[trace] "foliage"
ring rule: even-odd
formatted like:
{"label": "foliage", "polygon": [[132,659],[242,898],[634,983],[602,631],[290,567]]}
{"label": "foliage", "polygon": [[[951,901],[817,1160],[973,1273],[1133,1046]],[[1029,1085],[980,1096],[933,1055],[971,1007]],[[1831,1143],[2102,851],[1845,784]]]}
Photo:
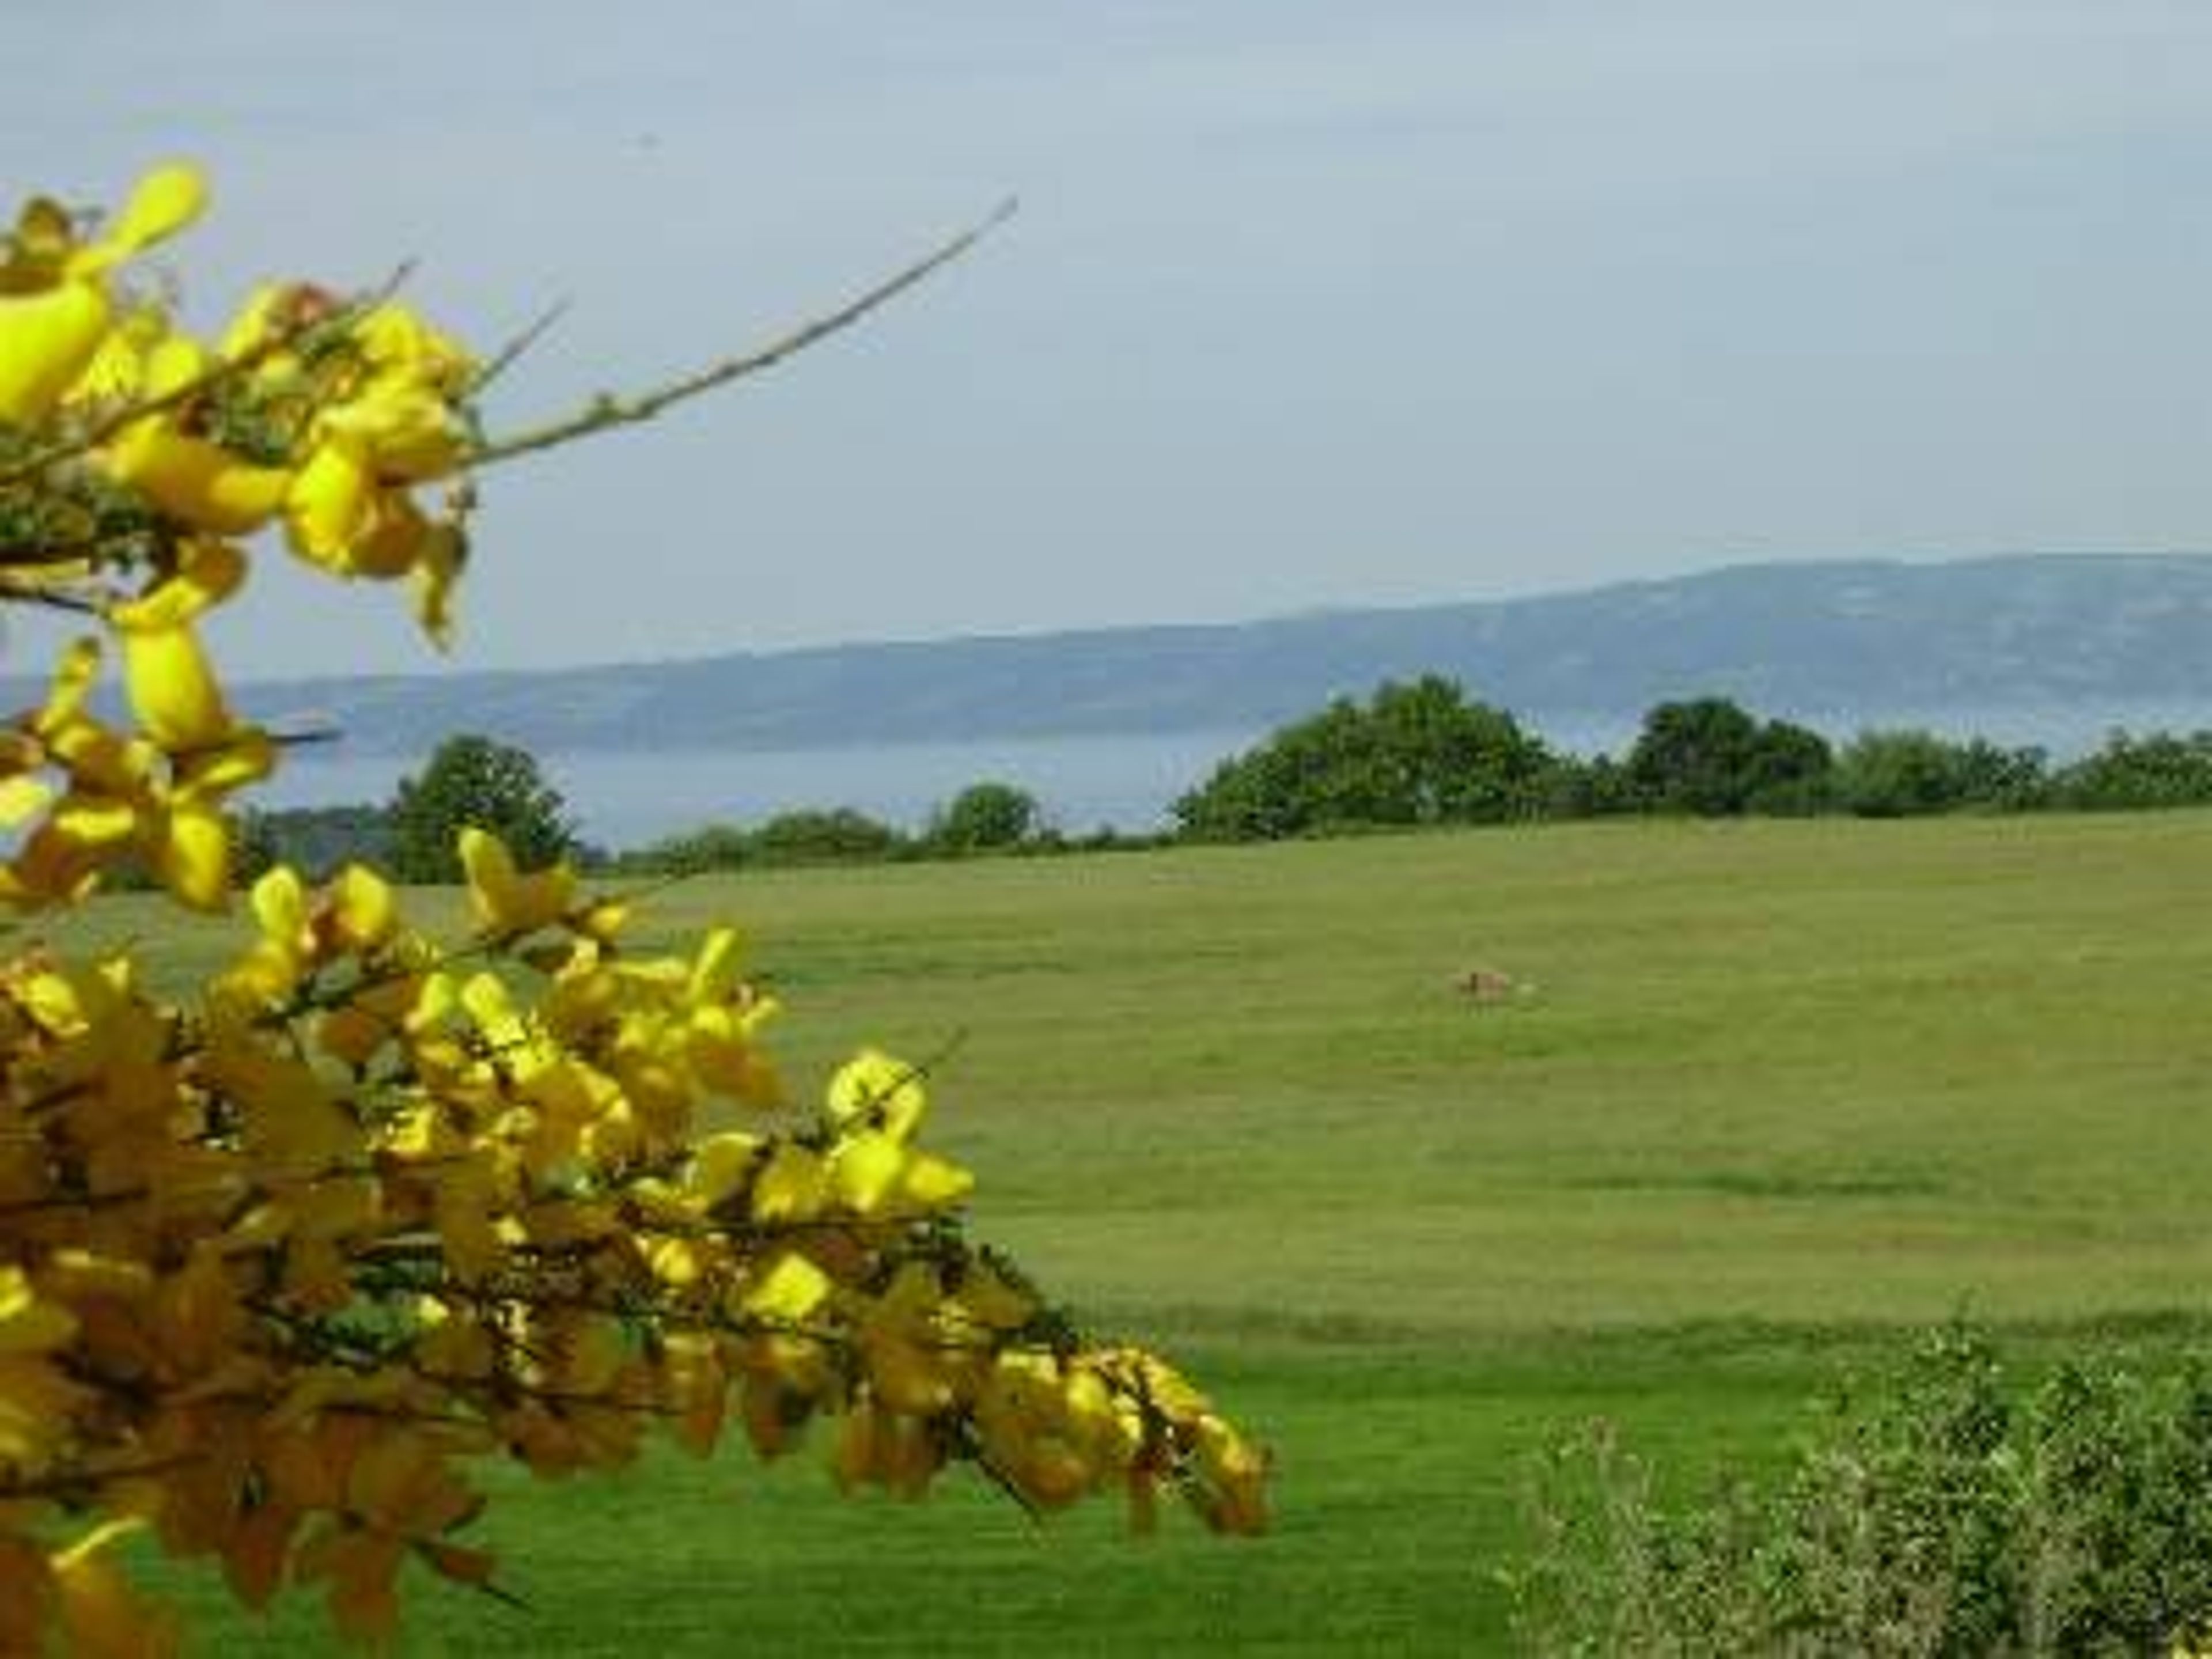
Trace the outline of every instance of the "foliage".
{"label": "foliage", "polygon": [[2136,737],[2123,731],[2112,732],[2099,750],[2062,769],[2052,781],[2051,793],[2064,805],[2088,810],[2125,810],[2179,806],[2212,802],[2212,731],[2179,736],[2161,732]]}
{"label": "foliage", "polygon": [[241,882],[250,882],[278,862],[289,863],[317,880],[329,878],[351,862],[388,868],[392,860],[392,819],[389,806],[365,804],[270,809],[248,808],[238,815],[238,835],[246,847],[236,866]]}
{"label": "foliage", "polygon": [[498,836],[525,869],[542,869],[576,852],[576,837],[560,793],[542,776],[536,760],[527,750],[482,736],[464,732],[441,741],[421,774],[402,778],[389,808],[392,872],[402,880],[425,884],[457,882],[463,875],[456,849],[461,830],[472,827]]}
{"label": "foliage", "polygon": [[1653,810],[1728,817],[1747,811],[1802,812],[1817,809],[1832,757],[1825,738],[1805,728],[1781,720],[1760,721],[1727,698],[1708,697],[1660,703],[1649,711],[1624,766],[1628,783],[1644,805]]}
{"label": "foliage", "polygon": [[1040,807],[1034,795],[1012,784],[986,780],[969,786],[933,816],[923,841],[927,849],[959,854],[1012,849],[1037,838],[1043,826]]}
{"label": "foliage", "polygon": [[[1346,698],[1279,730],[1255,748],[1227,759],[1174,807],[1182,837],[1205,841],[1276,839],[1383,826],[1524,817],[1570,820],[1640,812],[1709,817],[1815,815],[1839,811],[1869,818],[2047,809],[2132,810],[2212,804],[2212,734],[2112,733],[2099,750],[2056,769],[2039,747],[2007,747],[1979,737],[1953,740],[1921,729],[1863,731],[1838,754],[1819,733],[1784,720],[1761,720],[1728,698],[1705,697],[1654,705],[1626,757],[1556,756],[1497,712],[1466,705],[1455,685],[1431,676],[1410,687],[1385,683],[1366,707]],[[1486,737],[1473,735],[1478,722],[1491,722]]]}
{"label": "foliage", "polygon": [[[1125,1491],[1140,1521],[1164,1482],[1230,1530],[1261,1524],[1265,1459],[1164,1363],[1139,1349],[1087,1346],[1015,1266],[962,1232],[968,1172],[923,1146],[924,1073],[871,1049],[836,1070],[818,1106],[792,1103],[761,1045],[776,1005],[745,979],[728,928],[660,956],[626,946],[627,906],[586,893],[565,863],[529,871],[496,833],[471,825],[458,839],[474,931],[450,947],[412,927],[385,879],[355,864],[318,889],[282,862],[252,884],[252,936],[180,1000],[156,996],[129,949],[82,960],[34,946],[0,967],[0,1647],[155,1653],[173,1631],[130,1586],[111,1542],[143,1528],[171,1557],[216,1564],[238,1597],[259,1606],[287,1583],[321,1585],[343,1629],[388,1631],[404,1564],[490,1589],[494,1564],[463,1532],[483,1503],[468,1466],[502,1457],[546,1477],[627,1463],[653,1425],[705,1452],[732,1419],[762,1455],[784,1450],[811,1417],[836,1416],[839,1478],[915,1494],[949,1462],[967,1460],[1032,1507]],[[238,846],[230,799],[276,763],[278,738],[234,715],[198,628],[251,576],[250,538],[270,528],[305,561],[341,578],[407,580],[434,638],[448,632],[473,468],[647,414],[736,372],[731,367],[507,441],[482,438],[472,398],[491,371],[386,295],[349,301],[302,283],[263,289],[213,347],[184,334],[160,293],[126,287],[118,268],[201,211],[199,176],[175,166],[150,173],[106,229],[40,198],[0,246],[0,574],[9,599],[80,612],[96,630],[66,648],[44,702],[15,719],[0,744],[0,804],[23,831],[0,866],[0,899],[28,914],[76,902],[137,860],[185,906],[224,910]],[[102,720],[91,696],[108,649],[120,654],[127,723]],[[866,308],[866,300],[738,364],[770,362]]]}
{"label": "foliage", "polygon": [[1926,815],[1970,808],[2015,811],[2040,805],[2046,788],[2045,755],[2038,748],[2004,749],[1981,738],[1954,743],[1921,729],[1863,732],[1846,746],[1837,760],[1834,794],[1842,808],[1861,817],[1886,817]]}
{"label": "foliage", "polygon": [[1901,1369],[1873,1389],[1840,1394],[1778,1480],[1728,1483],[1704,1505],[1672,1512],[1654,1502],[1650,1472],[1603,1431],[1554,1455],[1538,1497],[1539,1554],[1516,1576],[1527,1632],[1542,1651],[1717,1653],[1784,1650],[1902,1655],[2171,1651],[2212,1635],[2212,1368],[2201,1359],[2152,1371],[2094,1350],[2069,1359],[2032,1390],[2010,1385],[1987,1339],[1958,1328],[1931,1335]]}
{"label": "foliage", "polygon": [[617,855],[617,865],[623,869],[659,875],[687,877],[738,869],[754,861],[756,856],[750,835],[740,825],[716,823],[674,836],[667,836]]}
{"label": "foliage", "polygon": [[752,829],[728,823],[711,823],[632,849],[617,859],[619,867],[643,873],[684,876],[744,868],[961,856],[993,851],[1055,848],[1060,844],[1046,829],[1035,797],[1012,785],[987,781],[967,787],[935,814],[925,832],[915,837],[854,808],[802,808],[775,814]]}
{"label": "foliage", "polygon": [[749,838],[752,856],[757,862],[775,865],[878,860],[890,856],[901,848],[902,838],[896,830],[851,807],[800,809],[776,814],[760,825]]}
{"label": "foliage", "polygon": [[[2212,1341],[2205,1317],[2123,1318],[2114,1310],[2197,1308],[2203,1270],[2192,1170],[2212,1158],[2200,1013],[2212,939],[2173,895],[2197,890],[2212,812],[1924,820],[1909,835],[1868,820],[1562,825],[1090,857],[756,871],[667,885],[638,921],[671,940],[736,915],[791,1014],[775,1029],[775,1057],[795,1080],[836,1062],[841,1030],[912,1046],[965,1024],[971,1034],[939,1073],[936,1139],[981,1176],[970,1231],[1015,1249],[1090,1319],[1158,1339],[1295,1460],[1294,1513],[1261,1547],[1223,1549],[1194,1527],[1128,1541],[1110,1503],[1033,1524],[980,1480],[945,1480],[927,1504],[840,1502],[817,1456],[695,1462],[670,1446],[617,1480],[542,1486],[498,1470],[480,1532],[530,1615],[441,1589],[409,1597],[403,1653],[534,1642],[557,1650],[719,1655],[734,1627],[758,1650],[1179,1653],[1200,1630],[1272,1654],[1509,1652],[1503,1593],[1488,1574],[1524,1543],[1518,1507],[1527,1457],[1553,1426],[1604,1414],[1685,1498],[1715,1463],[1765,1469],[1804,1425],[1804,1401],[1843,1365],[1879,1364],[1898,1328],[1967,1293],[2001,1329],[2008,1362],[2040,1366],[2068,1343]],[[185,1595],[194,1650],[230,1657],[319,1653],[320,1601],[291,1595],[266,1619],[222,1613],[219,1583],[152,1563]],[[134,896],[68,919],[72,935],[131,939],[178,985],[220,963],[228,932]],[[1446,981],[1470,960],[1498,963],[1540,988],[1511,1006],[1474,1007]],[[1310,1218],[1333,1205],[1384,1230],[1361,1252]],[[1339,1061],[1387,1054],[1346,1103]],[[2028,1052],[2033,1066],[1989,1066],[1976,1057]]]}
{"label": "foliage", "polygon": [[1462,687],[1443,677],[1427,676],[1409,684],[1385,681],[1364,704],[1341,698],[1317,714],[1279,729],[1261,745],[1224,762],[1203,785],[1179,799],[1172,808],[1182,834],[1195,840],[1271,840],[1355,826],[1494,823],[1529,816],[1542,799],[1551,756],[1505,712],[1468,701]]}

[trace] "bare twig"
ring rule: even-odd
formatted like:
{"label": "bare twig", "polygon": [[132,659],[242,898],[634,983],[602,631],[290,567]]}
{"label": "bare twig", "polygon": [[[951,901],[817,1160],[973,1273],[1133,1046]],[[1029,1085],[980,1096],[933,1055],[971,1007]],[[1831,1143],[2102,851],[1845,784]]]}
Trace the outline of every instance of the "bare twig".
{"label": "bare twig", "polygon": [[487,365],[471,379],[468,391],[473,398],[536,344],[551,327],[555,325],[569,308],[569,301],[564,298],[546,309],[497,351]]}
{"label": "bare twig", "polygon": [[463,457],[465,465],[478,468],[504,462],[618,426],[648,421],[672,406],[765,369],[848,327],[963,254],[1017,210],[1018,203],[1009,198],[983,220],[835,310],[806,321],[757,349],[722,361],[653,390],[629,397],[604,394],[577,413],[538,428],[488,442]]}
{"label": "bare twig", "polygon": [[10,580],[0,580],[0,603],[32,605],[88,616],[100,614],[100,606],[88,599],[56,590],[38,588]]}

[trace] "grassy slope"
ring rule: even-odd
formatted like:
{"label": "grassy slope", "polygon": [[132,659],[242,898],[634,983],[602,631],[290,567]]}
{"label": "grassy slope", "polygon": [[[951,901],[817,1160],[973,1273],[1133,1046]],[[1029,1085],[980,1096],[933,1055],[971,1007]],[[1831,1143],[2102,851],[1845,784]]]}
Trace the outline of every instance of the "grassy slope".
{"label": "grassy slope", "polygon": [[[1690,1468],[1773,1447],[1802,1395],[1884,1323],[1937,1320],[1963,1306],[2008,1322],[2196,1309],[2212,1250],[2197,1194],[2212,1133],[2201,1103],[2212,1043],[2202,1003],[2212,953],[2212,818],[2181,815],[2088,819],[1589,826],[1066,860],[796,873],[679,888],[653,910],[673,932],[734,914],[795,1012],[782,1046],[794,1076],[810,1077],[862,1036],[918,1055],[965,1033],[940,1082],[935,1139],[981,1171],[978,1232],[1008,1243],[1099,1324],[1171,1340],[1282,1452],[1282,1529],[1251,1548],[1178,1535],[1130,1546],[1103,1515],[1035,1531],[981,1496],[952,1494],[919,1513],[826,1499],[815,1471],[663,1463],[616,1486],[514,1492],[489,1522],[539,1612],[533,1620],[432,1590],[417,1600],[418,1651],[503,1639],[559,1652],[781,1650],[800,1645],[1149,1652],[1235,1640],[1249,1648],[1452,1651],[1495,1644],[1502,1606],[1488,1577],[1511,1538],[1517,1463],[1562,1422],[1602,1411]],[[1452,982],[1484,963],[1534,988],[1510,1006],[1476,1006]],[[255,1627],[209,1623],[210,1650],[248,1651]],[[85,925],[113,933],[150,924],[119,904]],[[313,1618],[259,1633],[283,1651]]]}

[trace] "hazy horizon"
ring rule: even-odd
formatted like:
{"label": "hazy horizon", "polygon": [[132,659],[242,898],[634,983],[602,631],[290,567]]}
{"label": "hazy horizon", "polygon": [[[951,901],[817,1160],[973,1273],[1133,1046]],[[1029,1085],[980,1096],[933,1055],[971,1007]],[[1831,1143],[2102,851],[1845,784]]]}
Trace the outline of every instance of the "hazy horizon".
{"label": "hazy horizon", "polygon": [[2127,559],[2212,560],[2212,550],[2180,549],[2165,553],[2045,550],[1969,555],[1954,557],[1865,555],[1844,558],[1774,559],[1713,564],[1681,570],[1492,596],[1474,595],[1372,605],[1322,605],[1293,611],[1208,619],[1165,617],[1152,622],[1039,626],[955,634],[836,638],[792,645],[758,647],[741,643],[689,652],[680,656],[642,657],[517,665],[477,665],[462,655],[429,666],[380,671],[331,670],[238,676],[234,684],[243,686],[352,678],[409,678],[419,673],[559,673],[658,667],[738,656],[767,656],[944,645],[1002,640],[1045,640],[1125,631],[1204,629],[1262,625],[1285,621],[1510,605],[1521,602],[1575,599],[1616,589],[1692,581],[1748,571],[1886,566],[1931,568],[2021,560]]}
{"label": "hazy horizon", "polygon": [[[1357,9],[1308,0],[1026,6],[672,0],[645,13],[556,0],[521,13],[389,0],[372,9],[24,0],[0,14],[0,50],[27,66],[0,109],[15,190],[112,203],[157,159],[201,161],[216,190],[210,217],[155,262],[183,282],[189,319],[214,325],[256,279],[292,274],[366,285],[411,257],[416,302],[486,350],[563,299],[562,324],[500,386],[494,418],[507,428],[759,341],[863,286],[1012,193],[1024,210],[972,255],[846,337],[657,425],[489,474],[454,667],[518,668],[1501,599],[1775,559],[1984,556],[2034,547],[2156,552],[2203,545],[2212,519],[2212,9],[2173,0],[1872,0],[1843,9],[1700,0],[1661,8],[1397,0]],[[313,584],[275,557],[268,580],[213,631],[239,675],[436,671],[398,598]]]}

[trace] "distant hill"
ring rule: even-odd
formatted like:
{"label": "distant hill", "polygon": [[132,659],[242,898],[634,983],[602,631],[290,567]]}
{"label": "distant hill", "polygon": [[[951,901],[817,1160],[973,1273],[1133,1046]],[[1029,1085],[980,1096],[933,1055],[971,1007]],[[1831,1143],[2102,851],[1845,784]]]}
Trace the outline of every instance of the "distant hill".
{"label": "distant hill", "polygon": [[538,749],[787,748],[988,738],[1264,727],[1386,678],[1437,671],[1531,720],[1628,719],[1668,696],[1728,694],[1765,713],[1843,718],[1890,710],[2113,709],[2153,704],[2212,706],[2212,556],[2007,556],[1950,563],[1862,562],[1761,565],[1517,600],[1317,614],[1230,625],[1149,627],[734,654],[693,660],[557,671],[258,683],[240,701],[260,719],[336,719],[355,752],[417,752],[454,729],[480,731]]}

